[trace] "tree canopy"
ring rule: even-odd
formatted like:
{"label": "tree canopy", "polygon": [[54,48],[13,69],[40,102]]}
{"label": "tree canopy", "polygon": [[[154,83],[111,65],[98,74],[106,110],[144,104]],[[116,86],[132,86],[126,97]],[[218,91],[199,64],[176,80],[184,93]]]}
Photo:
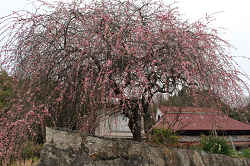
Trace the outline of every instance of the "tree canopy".
{"label": "tree canopy", "polygon": [[[193,23],[183,20],[176,9],[159,1],[140,2],[131,0],[119,1],[120,0],[106,1],[93,1],[88,4],[77,1],[66,3],[61,2],[50,4],[40,1],[41,5],[35,13],[25,12],[16,12],[6,17],[1,18],[1,37],[9,39],[1,49],[1,55],[5,57],[4,64],[15,80],[15,84],[21,81],[21,86],[14,91],[18,94],[12,107],[0,120],[2,124],[0,128],[1,136],[5,143],[14,146],[15,143],[9,140],[10,135],[26,135],[30,138],[37,137],[38,133],[44,130],[44,126],[55,126],[72,128],[93,133],[99,121],[99,115],[103,113],[114,113],[121,111],[130,119],[129,126],[133,134],[134,140],[141,141],[142,117],[144,121],[144,129],[146,133],[150,128],[146,123],[152,120],[152,114],[149,110],[149,106],[155,96],[162,94],[176,95],[183,87],[189,87],[192,91],[209,90],[227,104],[234,104],[243,94],[247,86],[239,77],[241,73],[237,71],[227,50],[231,45],[220,37],[219,30],[210,27],[210,16]],[[5,36],[5,30],[10,32]],[[193,100],[199,100],[198,96]]]}

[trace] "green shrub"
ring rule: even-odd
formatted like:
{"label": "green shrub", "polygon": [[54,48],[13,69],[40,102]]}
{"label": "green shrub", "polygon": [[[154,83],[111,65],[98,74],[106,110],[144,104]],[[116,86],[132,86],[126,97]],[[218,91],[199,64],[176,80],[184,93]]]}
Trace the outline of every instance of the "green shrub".
{"label": "green shrub", "polygon": [[212,136],[204,136],[203,134],[200,144],[201,149],[207,152],[218,154],[222,154],[230,156],[232,156],[233,152],[233,151],[232,147],[228,144],[226,140],[222,138],[217,138],[216,136],[216,138]]}
{"label": "green shrub", "polygon": [[250,148],[246,148],[248,149],[244,149],[240,155],[241,157],[250,159]]}
{"label": "green shrub", "polygon": [[23,159],[27,159],[25,158],[30,159],[36,157],[38,157],[39,159],[40,155],[40,150],[42,149],[43,145],[43,144],[38,145],[40,146],[35,145],[32,141],[28,141],[24,143],[24,146],[21,151],[21,156]]}
{"label": "green shrub", "polygon": [[[16,153],[10,156],[8,161],[11,166],[18,165],[24,165],[22,164],[15,164],[21,162],[25,162],[25,166],[26,165],[26,161],[32,162],[32,163],[37,161],[40,157],[40,151],[42,148],[44,144],[41,144],[37,145],[32,141],[27,141],[21,144],[16,147]],[[0,159],[0,166],[2,161]]]}
{"label": "green shrub", "polygon": [[153,131],[153,132],[150,138],[150,142],[157,145],[164,146],[175,146],[175,147],[179,146],[179,137],[177,133],[175,133],[170,129],[165,129],[163,128],[159,129],[155,128]]}

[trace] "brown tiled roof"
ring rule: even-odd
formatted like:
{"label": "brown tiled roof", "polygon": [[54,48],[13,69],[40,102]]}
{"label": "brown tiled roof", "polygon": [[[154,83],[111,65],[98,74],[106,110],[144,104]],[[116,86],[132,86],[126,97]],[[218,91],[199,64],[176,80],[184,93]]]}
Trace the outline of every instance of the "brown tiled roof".
{"label": "brown tiled roof", "polygon": [[230,130],[234,131],[239,130],[249,130],[250,132],[250,125],[247,124],[236,120],[229,117],[218,110],[211,108],[205,108],[183,107],[174,107],[160,106],[159,109],[163,114],[163,115],[159,121],[158,121],[156,126],[159,127],[166,126],[166,127],[170,126],[173,130],[223,130]]}

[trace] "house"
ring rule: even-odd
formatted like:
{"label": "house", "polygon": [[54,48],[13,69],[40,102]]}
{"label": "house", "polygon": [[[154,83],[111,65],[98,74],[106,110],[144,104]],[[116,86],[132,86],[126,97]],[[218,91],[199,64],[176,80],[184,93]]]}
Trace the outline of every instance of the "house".
{"label": "house", "polygon": [[236,120],[231,118],[222,112],[216,109],[212,108],[205,108],[183,107],[175,107],[159,106],[157,111],[158,113],[157,117],[161,117],[157,121],[155,127],[160,128],[170,128],[175,131],[176,131],[180,134],[182,143],[192,143],[199,142],[200,138],[199,135],[203,134],[208,135],[212,133],[220,137],[229,136],[225,138],[230,142],[232,138],[232,140],[235,144],[242,145],[250,145],[250,125]]}
{"label": "house", "polygon": [[191,135],[210,134],[211,131],[215,131],[219,135],[239,135],[237,134],[244,135],[250,135],[250,125],[236,120],[229,117],[222,112],[216,109],[212,108],[205,108],[183,107],[174,107],[160,106],[158,109],[161,117],[156,124],[160,129],[163,126],[172,128],[171,129],[179,132],[180,134]]}

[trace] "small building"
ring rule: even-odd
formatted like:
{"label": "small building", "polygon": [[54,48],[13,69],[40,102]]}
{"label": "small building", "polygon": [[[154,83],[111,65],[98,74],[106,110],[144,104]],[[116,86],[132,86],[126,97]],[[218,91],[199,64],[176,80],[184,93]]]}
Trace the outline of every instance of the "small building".
{"label": "small building", "polygon": [[250,125],[236,120],[231,118],[222,112],[217,109],[211,108],[206,108],[184,107],[175,107],[159,106],[157,112],[159,113],[155,116],[158,117],[155,127],[160,128],[164,127],[165,128],[170,128],[175,131],[178,132],[181,137],[181,143],[192,143],[199,142],[201,134],[209,135],[211,133],[220,137],[224,137],[230,141],[231,139],[226,136],[231,136],[232,140],[235,144],[242,145],[250,145]]}

